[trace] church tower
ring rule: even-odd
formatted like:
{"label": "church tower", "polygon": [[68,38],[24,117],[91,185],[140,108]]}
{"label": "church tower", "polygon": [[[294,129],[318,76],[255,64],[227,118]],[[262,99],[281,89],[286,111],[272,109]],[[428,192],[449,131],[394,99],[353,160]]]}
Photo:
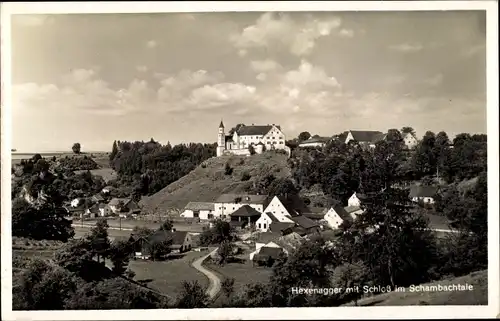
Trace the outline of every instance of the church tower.
{"label": "church tower", "polygon": [[226,150],[225,138],[224,125],[222,119],[221,121],[218,130],[218,139],[217,144],[218,142],[217,151],[217,157],[223,155],[225,148]]}

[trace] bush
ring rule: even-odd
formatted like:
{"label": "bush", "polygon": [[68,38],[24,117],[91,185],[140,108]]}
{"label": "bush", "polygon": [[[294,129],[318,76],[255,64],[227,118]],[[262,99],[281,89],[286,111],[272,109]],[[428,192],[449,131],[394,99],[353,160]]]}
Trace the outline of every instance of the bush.
{"label": "bush", "polygon": [[226,163],[225,166],[224,170],[224,174],[230,176],[228,175],[232,175],[233,171],[233,168],[228,164],[230,163]]}
{"label": "bush", "polygon": [[243,174],[241,178],[241,181],[246,181],[250,180],[251,176],[248,172],[247,172],[243,173]]}

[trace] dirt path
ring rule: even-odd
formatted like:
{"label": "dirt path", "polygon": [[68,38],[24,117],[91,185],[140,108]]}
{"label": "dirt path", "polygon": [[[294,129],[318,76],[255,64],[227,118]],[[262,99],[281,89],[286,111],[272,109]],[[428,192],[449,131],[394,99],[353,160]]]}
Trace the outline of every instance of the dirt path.
{"label": "dirt path", "polygon": [[217,248],[205,256],[202,257],[196,260],[192,263],[192,267],[196,269],[203,274],[209,278],[209,286],[206,291],[207,294],[211,300],[216,298],[221,289],[221,281],[219,277],[213,272],[202,265],[205,259],[209,257],[218,250]]}

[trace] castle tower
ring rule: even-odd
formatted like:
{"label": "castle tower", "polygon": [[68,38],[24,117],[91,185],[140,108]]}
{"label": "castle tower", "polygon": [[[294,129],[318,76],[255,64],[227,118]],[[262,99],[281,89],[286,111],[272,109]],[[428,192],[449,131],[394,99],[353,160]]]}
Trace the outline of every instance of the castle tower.
{"label": "castle tower", "polygon": [[218,138],[217,142],[218,144],[216,152],[217,152],[217,157],[223,155],[224,151],[226,148],[225,142],[225,138],[224,125],[222,119],[221,121],[218,130]]}

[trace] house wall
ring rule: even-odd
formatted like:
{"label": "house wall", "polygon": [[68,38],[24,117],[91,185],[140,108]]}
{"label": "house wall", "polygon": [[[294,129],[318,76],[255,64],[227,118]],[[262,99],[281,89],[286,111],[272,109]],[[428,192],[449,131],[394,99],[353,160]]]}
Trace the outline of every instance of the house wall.
{"label": "house wall", "polygon": [[354,137],[353,137],[351,132],[349,132],[346,138],[345,143],[346,144],[352,140],[354,140]]}
{"label": "house wall", "polygon": [[256,224],[256,229],[262,232],[267,232],[269,229],[272,222],[272,221],[269,217],[269,216],[264,213],[263,213],[257,221]]}
{"label": "house wall", "polygon": [[332,208],[325,214],[324,218],[327,222],[328,226],[333,229],[338,229],[343,222],[343,219],[337,214],[333,208]]}
{"label": "house wall", "polygon": [[404,138],[404,142],[407,147],[407,148],[412,149],[418,144],[418,142],[417,140],[412,134],[408,133]]}
{"label": "house wall", "polygon": [[193,246],[192,238],[190,234],[188,233],[185,238],[183,245],[184,249],[184,251],[186,251],[190,250]]}
{"label": "house wall", "polygon": [[284,149],[285,145],[286,138],[283,132],[280,130],[275,126],[273,126],[269,132],[263,137],[263,141],[262,141],[268,150],[271,149]]}
{"label": "house wall", "polygon": [[264,213],[269,212],[273,214],[280,222],[293,222],[288,216],[290,216],[290,214],[278,198],[275,196],[264,210]]}
{"label": "house wall", "polygon": [[321,142],[314,142],[310,143],[303,143],[299,144],[299,147],[324,147],[325,145],[325,143]]}
{"label": "house wall", "polygon": [[264,209],[262,204],[252,204],[244,203],[243,201],[239,203],[215,203],[214,206],[215,207],[214,216],[218,218],[223,216],[221,215],[229,215],[240,208],[245,205],[249,205],[250,206],[262,214]]}
{"label": "house wall", "polygon": [[348,199],[348,206],[361,206],[360,201],[357,197],[355,193]]}
{"label": "house wall", "polygon": [[111,212],[115,214],[119,212],[120,210],[119,206],[111,205],[109,205],[109,208]]}

